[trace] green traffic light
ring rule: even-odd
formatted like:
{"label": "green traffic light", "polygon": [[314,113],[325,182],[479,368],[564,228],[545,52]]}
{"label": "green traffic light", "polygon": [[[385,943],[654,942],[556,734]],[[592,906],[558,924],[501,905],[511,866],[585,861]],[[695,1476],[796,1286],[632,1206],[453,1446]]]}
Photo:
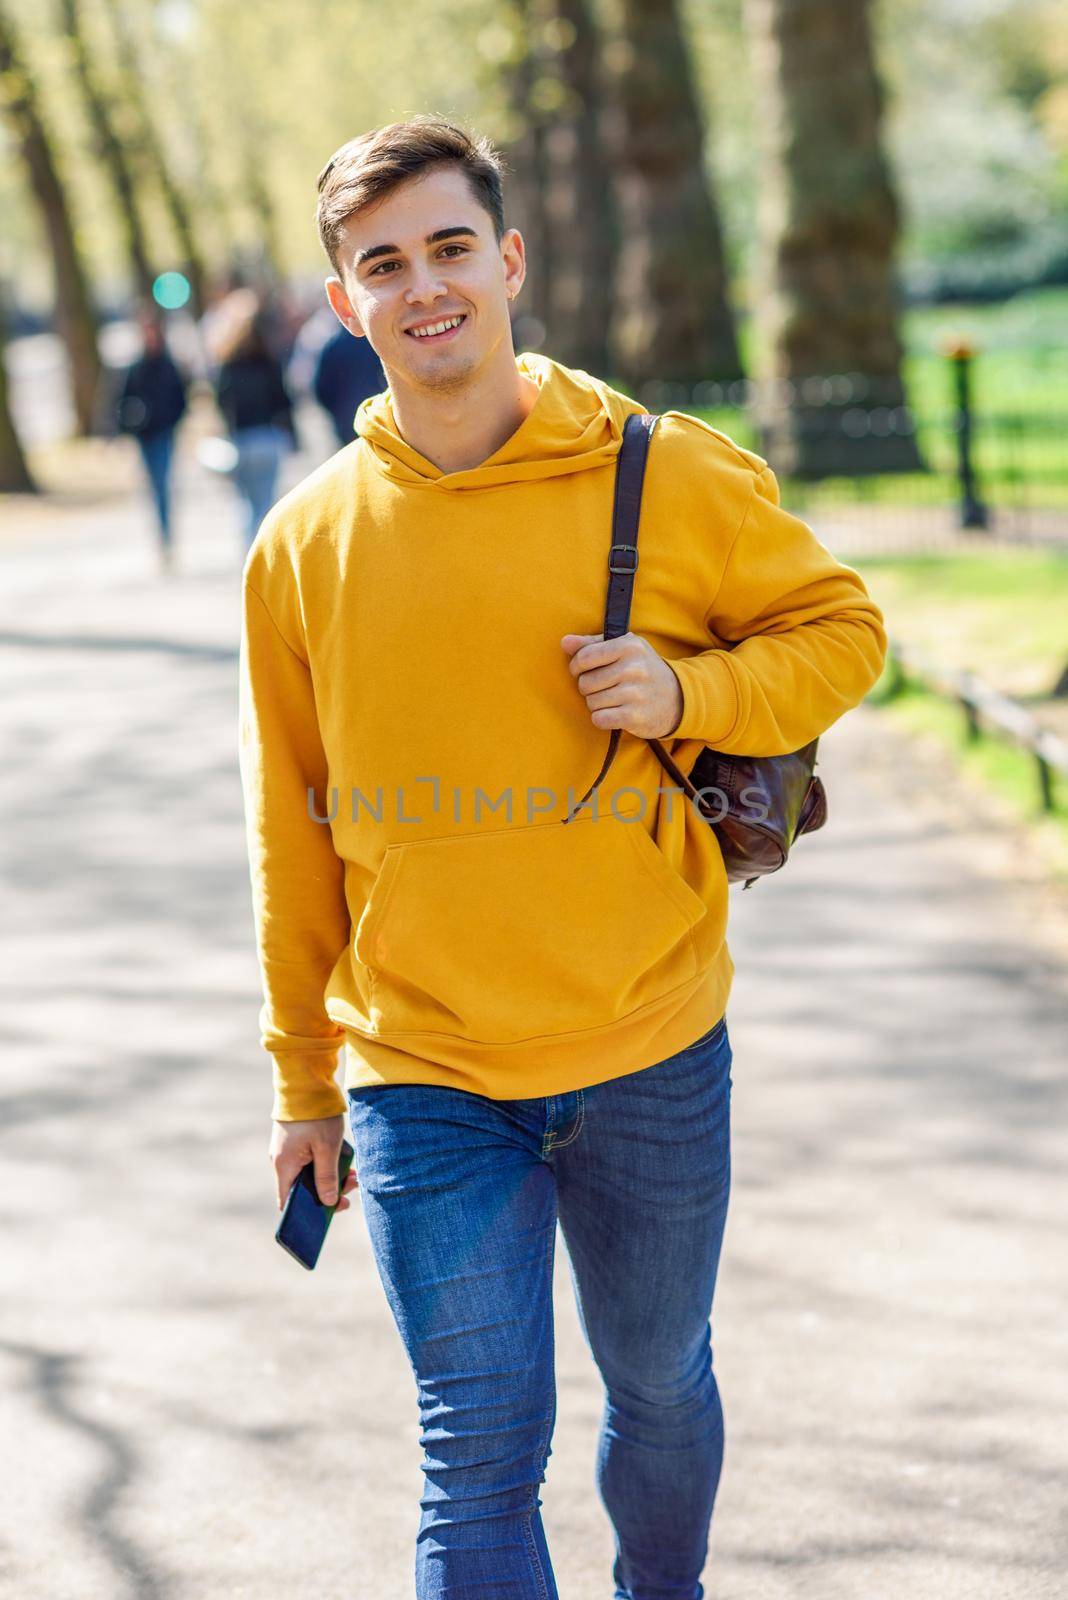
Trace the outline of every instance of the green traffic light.
{"label": "green traffic light", "polygon": [[177,310],[186,305],[190,299],[191,289],[189,281],[181,272],[169,271],[161,274],[155,279],[152,289],[153,298],[163,310]]}

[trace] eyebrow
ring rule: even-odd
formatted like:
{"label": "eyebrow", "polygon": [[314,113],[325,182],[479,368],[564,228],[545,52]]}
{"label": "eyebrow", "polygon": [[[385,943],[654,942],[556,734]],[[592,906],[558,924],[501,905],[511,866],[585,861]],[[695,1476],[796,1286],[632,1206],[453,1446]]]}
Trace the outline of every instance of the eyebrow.
{"label": "eyebrow", "polygon": [[[459,235],[465,235],[477,239],[478,235],[474,228],[464,225],[457,225],[440,229],[426,236],[424,243],[428,245]],[[358,267],[368,260],[386,255],[401,253],[400,246],[390,243],[382,243],[357,253],[354,265]]]}

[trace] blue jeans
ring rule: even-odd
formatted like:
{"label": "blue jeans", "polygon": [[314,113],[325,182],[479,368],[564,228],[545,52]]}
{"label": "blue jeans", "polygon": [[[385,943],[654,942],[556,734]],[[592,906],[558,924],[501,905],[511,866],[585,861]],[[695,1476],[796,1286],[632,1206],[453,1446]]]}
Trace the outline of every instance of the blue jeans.
{"label": "blue jeans", "polygon": [[262,425],[237,430],[233,435],[233,442],[239,455],[233,474],[234,481],[246,504],[245,541],[250,546],[261,523],[274,503],[280,463],[288,447],[288,437],[283,430],[272,425]]}
{"label": "blue jeans", "polygon": [[442,1086],[407,1084],[352,1088],[346,1091],[362,1207],[381,1280],[416,1379],[425,1480],[415,1554],[416,1600],[459,1600],[483,1594],[497,1600],[557,1600],[539,1507],[556,1411],[551,1284],[557,1219],[564,1239],[583,1332],[604,1383],[605,1403],[596,1468],[598,1491],[615,1533],[615,1600],[700,1600],[712,1512],[723,1460],[723,1414],[711,1354],[711,1308],[730,1191],[731,1049],[724,1017],[693,1045],[646,1069],[567,1094],[501,1101]]}
{"label": "blue jeans", "polygon": [[175,434],[173,429],[167,429],[137,438],[152,494],[162,546],[167,547],[171,545],[170,478]]}

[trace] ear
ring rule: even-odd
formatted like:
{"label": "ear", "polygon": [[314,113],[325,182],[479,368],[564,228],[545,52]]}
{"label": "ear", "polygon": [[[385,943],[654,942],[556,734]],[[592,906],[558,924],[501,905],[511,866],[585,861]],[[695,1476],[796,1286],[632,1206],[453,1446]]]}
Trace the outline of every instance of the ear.
{"label": "ear", "polygon": [[332,276],[325,281],[325,291],[331,307],[341,323],[354,337],[365,337],[365,333],[352,305],[341,279],[336,276]]}
{"label": "ear", "polygon": [[505,286],[509,299],[514,299],[518,294],[526,275],[525,250],[525,243],[518,229],[510,228],[501,236],[500,247],[505,276]]}

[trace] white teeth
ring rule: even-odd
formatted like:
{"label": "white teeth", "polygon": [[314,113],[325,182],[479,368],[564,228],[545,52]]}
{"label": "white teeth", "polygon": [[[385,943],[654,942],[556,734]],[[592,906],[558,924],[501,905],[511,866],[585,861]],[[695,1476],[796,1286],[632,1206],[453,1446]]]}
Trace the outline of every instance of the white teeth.
{"label": "white teeth", "polygon": [[435,325],[411,331],[414,337],[423,337],[440,333],[459,324],[463,317],[458,316]]}

